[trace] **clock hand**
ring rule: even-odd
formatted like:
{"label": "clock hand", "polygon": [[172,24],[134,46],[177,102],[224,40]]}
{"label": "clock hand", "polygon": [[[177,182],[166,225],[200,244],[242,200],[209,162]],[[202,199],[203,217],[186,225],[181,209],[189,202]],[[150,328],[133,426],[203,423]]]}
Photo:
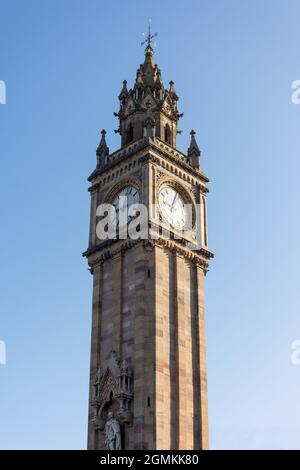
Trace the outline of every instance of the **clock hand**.
{"label": "clock hand", "polygon": [[177,193],[176,193],[173,200],[171,207],[172,212],[173,211],[175,202],[178,195]]}

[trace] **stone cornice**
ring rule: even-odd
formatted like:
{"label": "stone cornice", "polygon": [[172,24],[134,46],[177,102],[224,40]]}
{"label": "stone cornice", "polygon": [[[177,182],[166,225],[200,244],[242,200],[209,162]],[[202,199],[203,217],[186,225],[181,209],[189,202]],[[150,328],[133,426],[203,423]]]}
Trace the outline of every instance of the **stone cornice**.
{"label": "stone cornice", "polygon": [[[140,104],[136,104],[136,107],[126,114],[125,114],[121,111],[119,111],[118,116],[120,120],[121,121],[126,119],[132,116],[137,113],[144,114],[148,111],[146,107],[142,107]],[[157,113],[161,113],[162,114],[166,117],[170,119],[177,124],[178,120],[178,112],[177,114],[172,111],[169,115],[162,106],[162,104],[160,105],[157,104],[156,107],[152,108],[151,110],[153,114]],[[154,97],[151,98],[155,99]]]}
{"label": "stone cornice", "polygon": [[[160,163],[159,158],[151,153],[149,153],[144,155],[138,159],[139,163],[145,163],[149,161],[154,162],[152,163],[158,164]],[[205,185],[198,182],[199,187],[201,192],[206,194],[207,192],[208,194],[209,190]],[[170,163],[172,164],[176,163],[180,166],[180,162],[172,161],[174,160],[169,159]],[[189,168],[189,173],[191,173],[190,170],[190,165]],[[166,168],[164,168],[162,169],[166,170]],[[207,179],[204,181],[208,181],[208,179]],[[197,175],[198,177],[200,176],[198,175]]]}
{"label": "stone cornice", "polygon": [[93,171],[87,181],[92,182],[97,177],[107,172],[119,164],[125,161],[134,154],[148,147],[155,150],[159,155],[164,157],[171,163],[175,163],[190,174],[206,183],[210,181],[205,174],[200,170],[193,167],[188,163],[187,158],[184,154],[175,148],[156,137],[157,138],[152,139],[148,137],[145,137],[135,142],[133,142],[111,154],[108,158],[108,163],[104,166]]}
{"label": "stone cornice", "polygon": [[123,242],[115,240],[108,240],[107,243],[103,243],[100,245],[89,249],[83,253],[83,256],[87,257],[92,272],[95,267],[102,264],[107,260],[112,258],[142,243],[145,248],[153,249],[156,245],[175,253],[196,265],[200,266],[206,273],[208,269],[210,259],[214,257],[214,254],[203,248],[196,250],[192,250],[183,246],[174,240],[169,240],[161,238],[157,239],[151,239],[145,240],[141,239],[135,240],[128,239],[123,241]]}
{"label": "stone cornice", "polygon": [[153,141],[153,139],[150,140],[149,145],[165,157],[172,163],[176,163],[192,175],[198,178],[200,178],[204,181],[208,183],[209,181],[208,177],[204,173],[203,171],[193,167],[188,163],[186,155],[179,151],[175,148],[156,137]]}
{"label": "stone cornice", "polygon": [[96,168],[91,174],[88,178],[88,181],[91,182],[97,177],[105,173],[113,168],[117,165],[125,161],[132,155],[145,148],[149,145],[149,140],[151,139],[145,137],[135,142],[133,142],[111,154],[108,158],[108,163],[100,168]]}

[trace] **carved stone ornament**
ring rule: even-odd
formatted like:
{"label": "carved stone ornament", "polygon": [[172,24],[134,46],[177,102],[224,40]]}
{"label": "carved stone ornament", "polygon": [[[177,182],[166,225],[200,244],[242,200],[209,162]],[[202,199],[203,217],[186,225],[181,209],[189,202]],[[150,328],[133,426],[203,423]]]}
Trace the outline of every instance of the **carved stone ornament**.
{"label": "carved stone ornament", "polygon": [[164,173],[161,171],[155,168],[155,172],[156,184],[160,182],[160,180],[161,180],[166,176],[165,173]]}
{"label": "carved stone ornament", "polygon": [[116,351],[111,351],[104,372],[99,369],[95,375],[94,386],[94,397],[93,401],[94,413],[94,424],[96,429],[106,429],[105,424],[107,419],[112,411],[114,409],[116,417],[122,423],[129,423],[131,420],[130,403],[133,398],[133,385],[132,381],[133,377],[132,370],[126,360],[121,361],[117,356]]}

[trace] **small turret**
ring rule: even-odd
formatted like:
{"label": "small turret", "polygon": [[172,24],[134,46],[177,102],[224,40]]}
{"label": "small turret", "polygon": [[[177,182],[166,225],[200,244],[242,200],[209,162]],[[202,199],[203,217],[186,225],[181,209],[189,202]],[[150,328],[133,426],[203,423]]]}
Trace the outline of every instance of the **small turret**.
{"label": "small turret", "polygon": [[172,97],[173,98],[177,99],[178,101],[178,97],[175,90],[174,82],[171,80],[169,83],[170,87],[169,89],[169,93]]}
{"label": "small turret", "polygon": [[193,129],[190,133],[191,137],[191,140],[190,145],[187,152],[188,158],[189,163],[195,168],[199,168],[199,161],[201,154],[201,152],[197,144],[195,137],[196,132]]}
{"label": "small turret", "polygon": [[105,135],[106,135],[106,131],[103,129],[102,128],[101,134],[102,136],[98,147],[96,151],[97,159],[97,167],[99,167],[104,166],[107,162],[109,153],[109,149],[107,145]]}
{"label": "small turret", "polygon": [[121,103],[121,107],[125,102],[128,94],[127,86],[127,82],[125,79],[123,82],[123,86],[119,95],[119,97],[118,97]]}

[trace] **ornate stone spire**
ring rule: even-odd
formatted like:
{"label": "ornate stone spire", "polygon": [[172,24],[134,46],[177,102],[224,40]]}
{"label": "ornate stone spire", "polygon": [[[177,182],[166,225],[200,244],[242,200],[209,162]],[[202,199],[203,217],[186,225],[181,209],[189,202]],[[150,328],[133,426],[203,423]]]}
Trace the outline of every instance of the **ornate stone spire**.
{"label": "ornate stone spire", "polygon": [[128,90],[126,81],[123,82],[123,87],[119,96],[120,108],[118,113],[114,113],[119,119],[119,127],[115,132],[120,133],[121,137],[121,145],[124,146],[143,137],[157,137],[176,148],[177,125],[179,118],[183,115],[178,112],[177,105],[178,97],[175,90],[174,84],[171,80],[169,90],[165,89],[161,76],[161,72],[154,59],[154,53],[152,45],[152,40],[154,36],[149,29],[148,35],[142,44],[146,44],[144,61],[137,70],[135,82],[133,88]]}
{"label": "ornate stone spire", "polygon": [[107,145],[105,135],[106,135],[106,131],[103,129],[102,128],[101,135],[102,136],[100,142],[96,151],[97,159],[97,167],[103,166],[104,165],[107,163],[107,159],[109,154],[109,149]]}
{"label": "ornate stone spire", "polygon": [[199,160],[201,153],[201,152],[197,144],[195,137],[196,132],[192,129],[190,133],[191,137],[191,140],[190,145],[187,152],[188,156],[188,160],[191,165],[196,168],[199,168]]}

